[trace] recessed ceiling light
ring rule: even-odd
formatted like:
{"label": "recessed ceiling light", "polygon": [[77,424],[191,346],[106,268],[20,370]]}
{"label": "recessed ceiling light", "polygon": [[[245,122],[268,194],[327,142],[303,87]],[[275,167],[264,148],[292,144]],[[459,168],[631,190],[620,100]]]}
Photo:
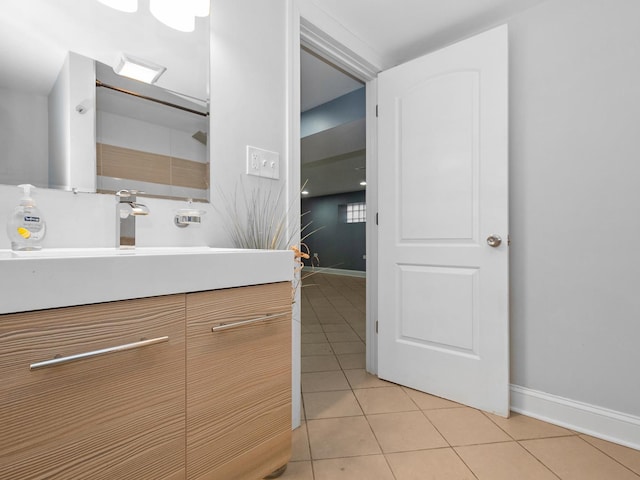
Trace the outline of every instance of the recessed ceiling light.
{"label": "recessed ceiling light", "polygon": [[148,61],[139,59],[128,55],[122,54],[119,63],[113,68],[116,73],[123,76],[151,84],[155,83],[162,74],[166,71],[166,67],[161,66]]}
{"label": "recessed ceiling light", "polygon": [[138,0],[97,0],[101,3],[114,9],[124,12],[132,13],[138,11]]}
{"label": "recessed ceiling light", "polygon": [[302,190],[301,193],[303,195],[307,195],[310,193],[306,190]]}
{"label": "recessed ceiling light", "polygon": [[365,181],[361,181],[360,184],[362,186],[366,186],[367,184],[367,182]]}

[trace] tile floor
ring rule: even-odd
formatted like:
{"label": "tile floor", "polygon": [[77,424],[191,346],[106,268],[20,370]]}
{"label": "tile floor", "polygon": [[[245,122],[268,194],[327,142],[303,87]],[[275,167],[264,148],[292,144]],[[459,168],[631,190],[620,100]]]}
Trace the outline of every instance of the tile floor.
{"label": "tile floor", "polygon": [[302,426],[294,431],[292,460],[281,479],[296,480],[543,480],[549,479],[578,480],[613,480],[640,479],[640,452],[571,431],[515,413],[508,420],[381,380],[365,372],[365,279],[318,274],[308,278],[302,291]]}

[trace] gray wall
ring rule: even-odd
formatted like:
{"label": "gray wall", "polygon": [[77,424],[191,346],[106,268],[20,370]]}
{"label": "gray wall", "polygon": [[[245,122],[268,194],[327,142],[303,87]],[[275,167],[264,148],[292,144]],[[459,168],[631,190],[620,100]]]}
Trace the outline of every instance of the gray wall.
{"label": "gray wall", "polygon": [[310,226],[303,232],[303,237],[306,233],[321,228],[304,240],[311,252],[318,252],[321,267],[361,271],[366,271],[366,261],[363,257],[366,251],[366,223],[344,223],[339,217],[339,206],[349,203],[365,202],[365,190],[347,193],[308,198],[303,198],[301,202],[302,222],[303,226],[311,222]]}
{"label": "gray wall", "polygon": [[640,3],[636,0],[551,0],[510,20],[510,162],[512,333],[512,383],[521,386],[640,416],[640,382],[637,375],[640,362],[640,146]]}
{"label": "gray wall", "polygon": [[30,183],[40,187],[48,187],[48,109],[46,96],[20,92],[0,87],[0,184],[15,185],[23,183]]}

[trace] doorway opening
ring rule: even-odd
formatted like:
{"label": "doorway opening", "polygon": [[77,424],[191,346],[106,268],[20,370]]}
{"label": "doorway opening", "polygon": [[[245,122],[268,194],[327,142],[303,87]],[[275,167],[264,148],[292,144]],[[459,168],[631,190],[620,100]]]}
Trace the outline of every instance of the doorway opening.
{"label": "doorway opening", "polygon": [[367,218],[366,179],[366,85],[363,81],[310,49],[303,46],[300,52],[300,83],[301,101],[300,132],[301,236],[310,256],[302,273],[303,283],[301,312],[302,330],[302,349],[301,374],[305,374],[347,362],[356,362],[365,368],[366,312],[366,222]]}

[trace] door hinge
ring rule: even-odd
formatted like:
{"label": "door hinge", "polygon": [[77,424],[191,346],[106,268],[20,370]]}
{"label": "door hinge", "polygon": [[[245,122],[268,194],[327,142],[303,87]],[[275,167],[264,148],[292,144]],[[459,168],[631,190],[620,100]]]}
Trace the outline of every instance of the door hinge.
{"label": "door hinge", "polygon": [[375,331],[377,335],[378,333],[378,321],[376,321],[375,326]]}
{"label": "door hinge", "polygon": [[375,218],[375,224],[378,225],[379,225],[379,215],[380,214],[376,213]]}
{"label": "door hinge", "polygon": [[507,237],[507,246],[510,246],[511,242],[511,239],[509,234]]}
{"label": "door hinge", "polygon": [[375,112],[375,116],[378,117],[378,105],[376,105]]}

